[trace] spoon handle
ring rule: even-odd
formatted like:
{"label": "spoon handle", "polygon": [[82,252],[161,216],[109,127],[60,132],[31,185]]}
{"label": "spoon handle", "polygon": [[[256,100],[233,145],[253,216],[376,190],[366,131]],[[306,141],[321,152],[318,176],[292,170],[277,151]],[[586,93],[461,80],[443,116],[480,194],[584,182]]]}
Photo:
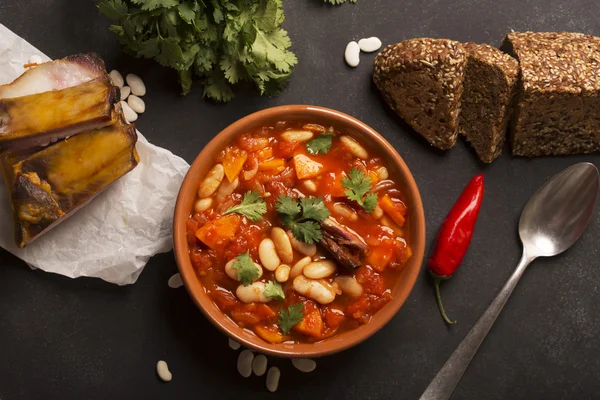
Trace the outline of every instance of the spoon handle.
{"label": "spoon handle", "polygon": [[420,400],[448,400],[478,349],[500,313],[526,268],[533,259],[528,257],[524,252],[519,264],[513,273],[494,300],[443,366],[420,398]]}

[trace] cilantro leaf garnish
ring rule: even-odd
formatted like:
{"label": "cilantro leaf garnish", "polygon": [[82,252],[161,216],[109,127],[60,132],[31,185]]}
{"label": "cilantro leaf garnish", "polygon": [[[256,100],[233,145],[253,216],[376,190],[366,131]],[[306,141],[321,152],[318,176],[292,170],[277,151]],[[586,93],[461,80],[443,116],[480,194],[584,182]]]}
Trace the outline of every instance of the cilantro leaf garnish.
{"label": "cilantro leaf garnish", "polygon": [[291,305],[286,309],[282,309],[279,313],[279,319],[278,323],[284,334],[289,333],[293,326],[298,323],[301,322],[304,317],[305,313],[303,311],[304,305],[301,303],[296,303]]}
{"label": "cilantro leaf garnish", "polygon": [[285,295],[282,287],[278,282],[274,281],[269,281],[266,285],[265,289],[263,293],[265,297],[276,300],[281,301],[285,300]]}
{"label": "cilantro leaf garnish", "polygon": [[368,213],[372,213],[377,203],[377,195],[374,193],[368,193],[372,186],[371,178],[368,176],[361,170],[357,168],[352,168],[347,177],[343,177],[342,180],[343,187],[346,188],[345,193],[348,199],[352,200],[359,204]]}
{"label": "cilantro leaf garnish", "polygon": [[284,227],[291,228],[292,233],[297,240],[310,244],[318,242],[322,239],[322,235],[320,223],[329,217],[330,214],[321,198],[310,197],[304,198],[299,201],[295,200],[288,196],[280,195],[277,200],[275,207],[278,212],[279,217]]}
{"label": "cilantro leaf garnish", "polygon": [[203,95],[217,101],[227,101],[234,97],[233,86],[240,82],[251,82],[261,94],[274,95],[287,83],[297,62],[296,56],[290,51],[291,41],[287,32],[280,27],[284,19],[282,0],[222,0],[200,1],[166,0],[98,0],[98,10],[112,21],[109,30],[115,34],[126,51],[138,57],[153,59],[162,66],[171,68],[177,73],[184,95],[191,90],[193,76],[197,77],[203,89]]}
{"label": "cilantro leaf garnish", "polygon": [[237,277],[239,282],[246,286],[250,285],[254,280],[258,279],[260,274],[258,269],[247,251],[246,253],[241,254],[236,257],[232,265],[232,268],[238,271]]}
{"label": "cilantro leaf garnish", "polygon": [[320,154],[325,155],[330,149],[332,144],[333,134],[321,134],[320,136],[307,142],[306,145],[307,152],[312,155],[316,155]]}
{"label": "cilantro leaf garnish", "polygon": [[242,202],[238,205],[228,208],[223,214],[237,213],[246,216],[250,221],[255,222],[262,220],[262,216],[267,212],[266,204],[263,198],[261,198],[259,191],[254,190],[252,191],[248,191],[244,196]]}

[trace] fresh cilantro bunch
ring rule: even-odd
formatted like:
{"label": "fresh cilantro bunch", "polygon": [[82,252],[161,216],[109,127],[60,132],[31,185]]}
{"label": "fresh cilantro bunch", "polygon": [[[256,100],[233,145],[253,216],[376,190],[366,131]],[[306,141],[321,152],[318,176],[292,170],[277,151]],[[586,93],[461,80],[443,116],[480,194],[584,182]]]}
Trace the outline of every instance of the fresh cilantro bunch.
{"label": "fresh cilantro bunch", "polygon": [[330,216],[329,212],[321,198],[312,197],[303,198],[298,201],[288,196],[280,195],[277,200],[275,207],[282,222],[283,226],[291,228],[292,233],[297,240],[310,244],[318,242],[322,239],[322,235],[320,223]]}
{"label": "fresh cilantro bunch", "polygon": [[301,322],[305,315],[304,311],[303,313],[304,306],[302,303],[297,303],[290,305],[287,309],[283,309],[278,313],[279,318],[278,323],[284,334],[288,334],[295,324]]}
{"label": "fresh cilantro bunch", "polygon": [[161,65],[175,69],[179,76],[183,95],[190,91],[193,75],[202,79],[203,95],[218,101],[227,101],[233,99],[233,85],[242,82],[253,83],[261,94],[275,94],[286,84],[298,59],[289,49],[291,42],[286,31],[281,28],[284,17],[281,0],[99,0],[98,7],[100,12],[115,22],[109,28],[119,39],[125,50],[136,56],[154,59]]}
{"label": "fresh cilantro bunch", "polygon": [[240,214],[246,216],[249,220],[253,222],[257,222],[263,219],[262,217],[267,211],[266,203],[262,197],[260,197],[260,192],[255,190],[247,192],[244,196],[242,202],[238,205],[229,208],[223,213],[226,214],[235,213]]}
{"label": "fresh cilantro bunch", "polygon": [[347,198],[354,201],[364,209],[368,213],[372,213],[377,205],[377,195],[374,193],[369,193],[372,186],[372,182],[370,177],[366,175],[363,171],[357,168],[352,168],[347,177],[342,177],[342,182]]}
{"label": "fresh cilantro bunch", "polygon": [[259,278],[260,272],[254,263],[248,251],[247,252],[239,255],[235,258],[233,263],[232,268],[237,271],[237,277],[239,282],[246,286],[250,285],[253,281]]}

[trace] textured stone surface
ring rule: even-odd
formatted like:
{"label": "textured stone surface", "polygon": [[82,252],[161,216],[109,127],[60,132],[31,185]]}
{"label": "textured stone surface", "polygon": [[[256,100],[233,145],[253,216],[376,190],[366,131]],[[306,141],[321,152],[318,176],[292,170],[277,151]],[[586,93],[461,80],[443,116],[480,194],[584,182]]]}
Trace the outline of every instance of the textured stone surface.
{"label": "textured stone surface", "polygon": [[[182,99],[175,75],[155,64],[123,55],[104,18],[98,16],[92,1],[57,0],[17,1],[0,0],[0,21],[54,58],[82,51],[98,51],[110,69],[140,74],[149,90],[144,99],[149,110],[162,110],[143,114],[135,124],[153,143],[170,149],[191,162],[206,143],[224,127],[252,111],[280,104],[309,103],[335,108],[355,116],[379,131],[395,146],[412,169],[423,196],[430,249],[436,231],[455,198],[475,173],[486,173],[486,195],[473,243],[460,271],[442,287],[446,308],[459,325],[447,329],[437,311],[431,284],[424,272],[401,311],[381,332],[358,347],[318,361],[317,371],[307,375],[297,371],[287,359],[272,362],[283,371],[276,395],[267,393],[264,377],[241,378],[236,369],[237,353],[228,348],[227,339],[203,317],[183,288],[174,290],[166,282],[177,271],[172,253],[152,258],[136,285],[121,288],[91,279],[73,280],[37,271],[4,252],[0,252],[0,400],[28,399],[262,399],[267,398],[349,400],[386,399],[417,399],[493,298],[518,262],[521,250],[516,231],[520,210],[539,184],[574,162],[591,161],[600,167],[600,155],[527,159],[511,158],[508,150],[485,169],[463,142],[445,154],[437,152],[387,107],[372,83],[372,65],[375,54],[361,54],[361,65],[353,70],[344,64],[343,53],[347,41],[377,35],[386,45],[414,37],[438,37],[498,45],[511,28],[517,31],[575,31],[599,35],[600,24],[593,0],[538,0],[502,2],[489,0],[426,1],[358,0],[357,5],[327,6],[319,0],[285,0],[286,24],[300,62],[288,88],[276,99],[241,94],[229,105],[216,105],[201,100],[199,86]],[[589,228],[575,247],[561,257],[536,261],[528,270],[454,393],[453,400],[520,400],[595,399],[600,391],[600,285],[597,278],[600,271],[600,213],[598,209]],[[161,382],[154,371],[157,360],[166,360],[175,378],[168,385]]]}

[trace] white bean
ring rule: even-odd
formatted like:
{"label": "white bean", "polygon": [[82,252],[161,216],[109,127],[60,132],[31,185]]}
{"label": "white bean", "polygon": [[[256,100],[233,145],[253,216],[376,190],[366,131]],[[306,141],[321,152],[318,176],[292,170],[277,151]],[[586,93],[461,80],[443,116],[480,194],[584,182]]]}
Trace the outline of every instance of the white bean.
{"label": "white bean", "polygon": [[386,180],[389,178],[389,174],[387,168],[385,167],[381,167],[377,170],[377,174],[380,180]]}
{"label": "white bean", "polygon": [[226,197],[232,194],[239,185],[239,180],[237,176],[231,183],[228,179],[223,179],[216,193],[215,198],[216,203],[218,204],[224,201]]}
{"label": "white bean", "polygon": [[110,79],[113,85],[118,87],[121,88],[124,86],[124,81],[122,76],[120,72],[116,70],[113,70],[109,72]]}
{"label": "white bean", "polygon": [[266,373],[268,361],[266,356],[259,354],[254,359],[252,365],[252,369],[255,375],[257,376],[261,376],[265,374]]}
{"label": "white bean", "polygon": [[316,368],[316,363],[314,360],[306,358],[300,358],[298,359],[292,359],[292,363],[294,367],[301,371],[306,373],[314,371]]}
{"label": "white bean", "polygon": [[346,47],[344,57],[345,55],[345,60],[347,64],[351,67],[357,67],[360,61],[360,48],[357,42],[351,40]]}
{"label": "white bean", "polygon": [[126,77],[126,81],[129,86],[130,86],[132,94],[136,95],[137,96],[142,96],[146,94],[146,88],[144,83],[140,77],[134,74],[128,74]]}
{"label": "white bean", "polygon": [[358,215],[353,209],[346,205],[342,203],[335,203],[333,206],[333,212],[339,216],[346,218],[351,221],[357,221],[358,219]]}
{"label": "white bean", "polygon": [[295,142],[297,141],[302,142],[310,140],[314,136],[313,132],[309,131],[297,130],[289,130],[282,133],[281,136],[282,139],[288,142]]}
{"label": "white bean", "polygon": [[166,382],[168,382],[172,380],[172,374],[170,371],[166,362],[162,360],[160,360],[159,362],[158,360],[156,367],[157,373],[161,379],[162,380]]}
{"label": "white bean", "polygon": [[291,243],[289,238],[286,233],[283,229],[278,227],[274,227],[271,231],[271,238],[274,243],[277,253],[282,261],[286,263],[291,263],[293,260],[293,251]]}
{"label": "white bean", "polygon": [[136,121],[138,117],[138,114],[133,110],[131,108],[125,101],[121,101],[120,104],[123,111],[123,114],[126,120],[130,123]]}
{"label": "white bean", "polygon": [[131,92],[131,90],[129,86],[125,86],[121,88],[120,89],[120,99],[121,101],[125,101],[130,94]]}
{"label": "white bean", "polygon": [[208,197],[210,198],[199,199],[195,202],[194,209],[195,212],[200,213],[204,211],[205,211],[211,207],[213,201],[212,197]]}
{"label": "white bean", "polygon": [[266,383],[267,388],[270,392],[274,392],[277,390],[279,382],[280,376],[280,370],[276,367],[271,367],[268,372],[267,374]]}
{"label": "white bean", "polygon": [[292,231],[287,231],[287,234],[290,240],[292,247],[297,251],[307,256],[312,256],[316,253],[317,249],[316,244],[310,244],[302,242],[296,239],[291,232]]}
{"label": "white bean", "polygon": [[[235,263],[235,258],[226,263],[225,267],[225,271],[228,276],[232,279],[238,281],[238,270],[234,269],[233,266],[234,261]],[[259,264],[255,263],[254,264],[258,271],[258,277],[254,280],[257,280],[261,278],[263,274],[263,270],[261,266]]]}
{"label": "white bean", "polygon": [[380,39],[376,37],[371,37],[369,38],[364,38],[359,40],[358,43],[359,46],[361,51],[366,52],[373,52],[379,49],[382,45],[382,43]]}
{"label": "white bean", "polygon": [[145,110],[145,104],[143,100],[139,97],[135,95],[130,95],[127,100],[127,101],[129,105],[135,112],[139,113],[143,113]]}
{"label": "white bean", "polygon": [[364,159],[368,159],[368,152],[359,144],[352,138],[344,135],[340,137],[340,141],[346,146],[352,155],[359,158]]}
{"label": "white bean", "polygon": [[178,273],[175,274],[169,278],[168,282],[168,286],[175,289],[180,287],[183,286],[183,283],[181,275]]}
{"label": "white bean", "polygon": [[290,276],[291,278],[295,278],[303,273],[303,269],[309,264],[312,262],[311,257],[307,256],[297,262],[292,268],[290,272]]}
{"label": "white bean", "polygon": [[384,212],[383,211],[379,205],[375,206],[372,214],[371,215],[376,219],[380,219],[383,215]]}
{"label": "white bean", "polygon": [[246,349],[239,353],[237,363],[237,367],[238,371],[243,377],[248,378],[252,373],[252,366],[254,355],[250,350]]}
{"label": "white bean", "polygon": [[289,266],[284,264],[282,264],[276,269],[275,273],[275,277],[277,281],[281,283],[285,282],[289,279],[290,273],[291,270]]}
{"label": "white bean", "polygon": [[335,298],[336,294],[334,288],[325,281],[321,280],[315,280],[309,279],[302,275],[298,275],[293,282],[293,287],[296,292],[309,298],[316,301],[321,304],[330,304]]}
{"label": "white bean", "polygon": [[28,61],[28,64],[41,64],[43,61],[41,56],[36,54],[30,57]]}
{"label": "white bean", "polygon": [[310,193],[315,193],[317,190],[317,185],[313,180],[309,179],[306,179],[301,182],[301,183],[306,191]]}
{"label": "white bean", "polygon": [[198,198],[206,198],[211,196],[215,193],[222,181],[224,176],[224,169],[222,164],[216,164],[207,174],[199,186],[198,193]]}
{"label": "white bean", "polygon": [[258,281],[246,286],[240,284],[236,290],[236,297],[242,302],[247,304],[256,302],[259,303],[268,303],[271,299],[266,297],[264,294],[266,283]]}
{"label": "white bean", "polygon": [[335,277],[334,282],[338,284],[343,293],[348,295],[351,297],[359,297],[363,293],[363,289],[362,285],[351,276],[345,276],[342,275]]}
{"label": "white bean", "polygon": [[309,263],[303,270],[303,274],[308,278],[313,279],[321,279],[326,278],[330,276],[335,273],[336,269],[336,265],[333,261],[327,260],[322,260]]}
{"label": "white bean", "polygon": [[241,344],[237,342],[230,338],[229,337],[228,344],[229,342],[229,347],[234,350],[238,350],[241,346]]}
{"label": "white bean", "polygon": [[282,263],[275,249],[275,245],[273,241],[269,238],[265,238],[260,242],[258,252],[259,258],[261,263],[267,270],[271,271],[275,271],[277,267]]}

